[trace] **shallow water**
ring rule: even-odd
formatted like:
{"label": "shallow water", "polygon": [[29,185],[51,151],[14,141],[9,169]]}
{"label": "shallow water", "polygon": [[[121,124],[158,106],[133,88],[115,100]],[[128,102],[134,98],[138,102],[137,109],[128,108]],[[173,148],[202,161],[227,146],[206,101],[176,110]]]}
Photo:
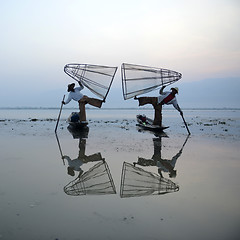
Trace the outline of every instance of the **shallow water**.
{"label": "shallow water", "polygon": [[[179,117],[170,112],[165,116],[165,122],[169,123],[170,127],[163,136],[156,136],[150,132],[141,132],[135,125],[135,111],[117,111],[109,117],[108,113],[92,111],[88,111],[89,131],[82,134],[80,138],[74,138],[68,130],[64,119],[68,116],[63,114],[63,118],[59,125],[57,139],[54,133],[55,121],[45,120],[53,117],[46,115],[36,118],[44,120],[35,121],[25,120],[19,117],[0,122],[1,131],[0,144],[1,150],[0,187],[0,197],[1,201],[0,212],[0,239],[204,239],[238,239],[240,217],[239,188],[239,115],[227,113],[217,115],[211,112],[211,116],[200,112],[189,112],[185,114],[187,122],[192,123],[189,127],[193,135],[188,137]],[[79,173],[75,170],[75,177],[67,173],[68,162],[62,160],[61,155],[67,155],[72,159],[76,159],[79,155],[85,159],[81,168],[83,172],[80,178],[83,185],[77,184],[81,195],[73,196],[68,194],[80,194],[76,191],[64,192],[64,187],[77,178]],[[179,188],[175,191],[166,190],[164,195],[153,183],[156,179],[160,179],[158,168],[152,159],[157,159],[163,164],[169,163],[175,155],[176,162],[172,161],[176,175],[173,179],[169,177],[170,172],[161,172],[163,178]],[[139,157],[154,166],[142,166],[137,164],[134,172],[129,171],[125,172],[125,183],[121,182],[123,176],[122,171],[124,162],[132,164],[139,161]],[[90,156],[99,153],[105,160],[109,172],[98,168],[90,169],[98,164],[105,164]],[[127,187],[131,184],[131,196],[120,196],[120,187]],[[211,124],[213,119],[226,123],[209,126],[204,124]],[[229,130],[224,132],[222,125]],[[37,116],[30,115],[30,119]],[[94,177],[88,178],[92,173]],[[197,124],[200,120],[203,124]]]}

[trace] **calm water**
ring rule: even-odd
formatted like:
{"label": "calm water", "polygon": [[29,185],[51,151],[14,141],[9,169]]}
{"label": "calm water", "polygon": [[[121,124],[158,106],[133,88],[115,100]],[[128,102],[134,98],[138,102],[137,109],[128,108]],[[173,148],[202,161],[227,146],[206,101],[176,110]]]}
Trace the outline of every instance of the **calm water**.
{"label": "calm water", "polygon": [[[0,119],[21,119],[36,118],[41,119],[48,118],[52,118],[56,119],[59,113],[59,109],[0,109]],[[88,118],[111,119],[122,118],[135,119],[136,114],[143,113],[151,117],[154,115],[152,109],[127,109],[123,110],[119,109],[102,109],[100,110],[92,108],[87,110],[87,114]],[[240,116],[240,109],[233,110],[215,109],[208,110],[188,109],[183,111],[185,117],[199,117],[212,118],[210,117],[219,118],[217,117],[224,118],[235,118],[239,120]],[[163,112],[163,117],[174,117],[179,116],[178,112],[173,109],[164,109]],[[62,109],[61,117],[66,119],[72,111],[79,111],[76,109]]]}
{"label": "calm water", "polygon": [[[203,111],[189,110],[184,112],[192,135],[188,138],[180,117],[176,112],[171,110],[164,112],[164,124],[170,126],[165,135],[157,136],[150,132],[143,132],[136,128],[135,116],[139,110],[91,110],[87,112],[89,123],[89,130],[75,136],[67,128],[65,121],[71,111],[63,111],[58,131],[58,140],[54,133],[55,121],[45,120],[58,117],[58,110],[18,110],[12,111],[1,110],[0,125],[1,134],[0,141],[1,152],[0,185],[0,239],[238,239],[240,218],[239,189],[239,172],[240,168],[239,157],[239,111]],[[81,171],[74,171],[74,177],[68,174],[69,165],[81,166]],[[70,162],[62,159],[62,155],[70,157]],[[147,115],[151,116],[152,110],[143,110]],[[43,121],[29,121],[34,118],[43,119]]]}

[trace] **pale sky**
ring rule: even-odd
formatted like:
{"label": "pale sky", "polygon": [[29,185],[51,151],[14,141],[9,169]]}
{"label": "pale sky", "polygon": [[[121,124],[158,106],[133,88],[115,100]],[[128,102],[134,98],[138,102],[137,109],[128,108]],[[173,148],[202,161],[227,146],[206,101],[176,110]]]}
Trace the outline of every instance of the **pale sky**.
{"label": "pale sky", "polygon": [[[57,107],[63,95],[66,91],[66,85],[72,81],[63,71],[64,65],[68,63],[86,63],[113,66],[119,67],[112,89],[122,95],[120,72],[120,67],[123,62],[165,68],[181,72],[183,76],[179,85],[205,80],[232,79],[238,82],[236,86],[240,87],[240,0],[234,0],[138,0],[50,0],[10,0],[6,1],[2,0],[0,4],[0,25],[2,33],[0,40],[1,87],[0,96],[0,107],[30,106]],[[111,93],[108,98],[111,102]],[[228,90],[223,86],[223,91]],[[184,94],[181,98],[184,102]],[[123,101],[122,97],[117,101]],[[229,91],[233,91],[230,86]],[[236,95],[236,100],[240,100]],[[127,101],[123,103],[127,106]]]}

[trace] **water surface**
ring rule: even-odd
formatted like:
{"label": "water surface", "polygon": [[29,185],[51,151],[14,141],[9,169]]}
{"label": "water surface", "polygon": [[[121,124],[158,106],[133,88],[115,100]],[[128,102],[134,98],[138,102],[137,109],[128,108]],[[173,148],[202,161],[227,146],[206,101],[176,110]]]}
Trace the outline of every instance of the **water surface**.
{"label": "water surface", "polygon": [[[19,115],[4,118],[3,114],[0,119],[9,119],[0,122],[1,131],[0,144],[1,149],[0,188],[1,203],[0,208],[0,239],[204,239],[237,239],[239,231],[240,210],[239,197],[239,112],[216,112],[186,111],[185,115],[192,135],[188,136],[180,117],[173,111],[166,112],[164,121],[171,127],[161,136],[157,136],[150,132],[144,132],[136,127],[135,116],[138,110],[88,111],[89,130],[76,137],[69,132],[65,120],[69,114],[63,112],[58,131],[58,142],[54,133],[55,122],[48,119],[57,118],[58,111],[41,114],[36,109],[36,114],[23,112]],[[81,166],[82,172],[80,176],[77,170],[74,176],[68,174],[68,162],[62,160],[62,154],[72,159],[85,159]],[[121,182],[124,162],[134,166],[126,174],[125,182]],[[163,185],[161,178],[179,188],[174,191],[170,189],[160,190]],[[131,194],[120,195],[120,189],[123,184],[127,186],[131,184]],[[65,186],[73,186],[75,182],[79,191],[67,191]],[[165,166],[165,170],[159,171],[159,166]],[[34,118],[40,119],[37,121],[30,121]],[[162,164],[155,164],[158,160]],[[148,116],[152,113],[149,109]]]}

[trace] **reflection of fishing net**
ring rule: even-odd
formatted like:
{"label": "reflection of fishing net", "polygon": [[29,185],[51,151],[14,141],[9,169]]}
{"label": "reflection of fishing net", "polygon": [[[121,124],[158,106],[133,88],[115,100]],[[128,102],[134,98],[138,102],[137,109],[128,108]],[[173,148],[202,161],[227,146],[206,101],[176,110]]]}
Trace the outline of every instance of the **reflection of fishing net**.
{"label": "reflection of fishing net", "polygon": [[120,196],[123,198],[127,197],[131,197],[151,195],[157,195],[164,194],[172,192],[175,192],[179,190],[179,187],[175,183],[168,179],[160,177],[159,175],[149,172],[146,171],[129,163],[124,162],[122,170],[121,186],[120,191]]}
{"label": "reflection of fishing net", "polygon": [[136,65],[123,63],[121,68],[122,78],[122,85],[123,95],[125,100],[129,99],[135,96],[143,94],[151,91],[155,89],[160,86],[166,86],[171,84],[181,79],[182,75],[182,74],[175,71],[169,70],[168,69],[156,68],[145,66]]}
{"label": "reflection of fishing net", "polygon": [[64,72],[77,81],[81,81],[83,84],[85,86],[96,95],[102,99],[105,99],[108,93],[112,83],[114,77],[117,70],[117,67],[102,66],[98,65],[82,64],[66,64],[64,68]]}
{"label": "reflection of fishing net", "polygon": [[112,194],[116,194],[116,192],[113,180],[107,164],[107,163],[103,161],[98,163],[91,168],[86,172],[79,177],[72,181],[64,187],[64,192],[68,195],[76,196],[83,195],[99,195]]}

